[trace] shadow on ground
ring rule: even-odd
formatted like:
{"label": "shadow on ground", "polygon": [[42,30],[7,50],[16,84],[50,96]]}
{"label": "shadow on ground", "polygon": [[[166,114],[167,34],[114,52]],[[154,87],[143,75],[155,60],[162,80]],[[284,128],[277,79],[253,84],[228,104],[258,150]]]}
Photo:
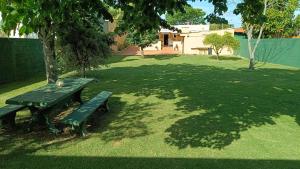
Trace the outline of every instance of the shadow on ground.
{"label": "shadow on ground", "polygon": [[[238,169],[252,169],[256,168],[263,169],[283,169],[287,168],[292,169],[299,169],[300,161],[286,160],[258,160],[236,159],[216,159],[194,158],[157,158],[135,157],[94,157],[72,156],[41,156],[27,155],[21,158],[25,161],[19,161],[18,157],[12,158],[8,156],[0,156],[0,167],[3,169],[11,168],[10,169],[18,168],[15,166],[21,166],[24,168],[38,169],[42,168],[45,169],[52,168],[61,169],[70,168],[74,169],[91,168],[120,169],[118,168],[127,169],[184,169],[193,169],[197,168],[206,169],[225,169],[229,168]],[[6,160],[14,160],[14,163],[5,163]]]}
{"label": "shadow on ground", "polygon": [[44,74],[40,74],[42,75],[37,75],[34,77],[32,77],[26,80],[22,81],[16,81],[16,82],[0,84],[0,94],[12,91],[13,90],[26,86],[28,86],[32,84],[46,80]]}
{"label": "shadow on ground", "polygon": [[[261,69],[254,71],[249,71],[245,69],[232,70],[218,67],[200,65],[198,66],[187,64],[147,65],[137,67],[120,67],[100,71],[99,76],[106,80],[102,83],[102,87],[98,88],[94,86],[94,91],[99,91],[99,88],[103,88],[113,91],[114,94],[132,94],[136,96],[149,96],[154,95],[161,99],[166,100],[180,98],[176,104],[177,110],[186,114],[204,109],[207,113],[199,113],[178,120],[165,131],[169,135],[165,139],[166,143],[182,148],[191,147],[205,147],[221,149],[229,145],[234,141],[240,139],[240,133],[253,127],[257,127],[268,124],[272,125],[276,124],[273,119],[281,115],[287,115],[295,118],[296,122],[300,125],[300,106],[298,102],[300,99],[300,86],[299,71],[293,70],[271,69]],[[123,118],[127,120],[120,121],[120,126],[128,120],[125,115],[121,118],[116,118],[119,120]],[[141,113],[138,107],[137,112]],[[144,118],[139,115],[139,119]],[[131,115],[128,115],[129,120]]]}
{"label": "shadow on ground", "polygon": [[[227,56],[219,56],[219,58],[217,59],[222,60],[227,60],[236,61],[241,60],[243,59],[239,57]],[[213,59],[215,59],[216,61],[217,57],[215,56],[211,56],[208,58]]]}
{"label": "shadow on ground", "polygon": [[[253,127],[257,127],[268,124],[273,126],[275,123],[274,118],[284,115],[292,116],[300,126],[300,79],[298,70],[268,69],[260,69],[253,71],[249,71],[246,69],[227,69],[220,67],[202,65],[182,64],[170,64],[166,65],[145,65],[137,67],[117,67],[90,72],[89,76],[104,80],[97,83],[91,84],[84,92],[84,98],[89,99],[103,90],[112,91],[114,96],[110,101],[111,108],[112,112],[104,115],[91,133],[100,133],[101,137],[104,141],[119,140],[126,138],[132,138],[145,136],[152,133],[144,119],[151,116],[151,108],[153,104],[144,103],[137,100],[131,104],[118,97],[118,95],[127,94],[138,96],[155,96],[163,100],[178,100],[175,104],[177,110],[184,115],[165,130],[167,136],[164,141],[168,144],[180,148],[193,147],[191,148],[204,147],[216,149],[221,149],[229,145],[234,141],[240,139],[241,133]],[[2,150],[20,151],[25,148],[30,152],[36,151],[37,148],[31,148],[33,144],[39,144],[43,145],[45,141],[40,138],[35,138],[27,143],[18,148],[15,144],[29,138],[23,135],[19,140],[17,139],[9,140],[15,136],[7,136],[4,140],[0,140]],[[240,160],[223,160],[224,163],[232,163],[238,166]],[[253,161],[268,166],[269,161]],[[285,165],[289,161],[273,161],[276,163]],[[195,160],[197,164],[197,161],[206,163],[206,160]],[[171,116],[173,112],[165,112]],[[185,163],[185,159],[182,159],[180,163]],[[208,160],[208,162],[214,164],[213,160]],[[252,163],[250,159],[245,163]],[[96,158],[91,158],[92,161],[98,159]],[[38,146],[39,149],[44,147]]]}

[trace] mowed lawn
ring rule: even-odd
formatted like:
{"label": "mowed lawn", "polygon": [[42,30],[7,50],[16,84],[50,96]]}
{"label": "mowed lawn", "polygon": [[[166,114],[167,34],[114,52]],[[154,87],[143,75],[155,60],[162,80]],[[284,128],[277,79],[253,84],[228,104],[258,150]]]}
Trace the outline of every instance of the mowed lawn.
{"label": "mowed lawn", "polygon": [[[113,95],[110,101],[111,112],[93,120],[89,129],[89,137],[81,138],[68,134],[56,136],[48,134],[46,130],[27,133],[22,130],[26,123],[28,116],[28,111],[20,112],[17,117],[21,129],[10,133],[4,131],[0,132],[0,169],[37,169],[70,168],[74,169],[93,168],[110,169],[114,168],[131,169],[186,169],[190,168],[201,169],[300,169],[300,70],[279,65],[259,64],[255,71],[247,70],[248,61],[237,58],[224,58],[220,61],[204,56],[150,56],[143,58],[135,56],[129,57],[114,57],[110,59],[111,63],[100,69],[89,72],[88,77],[97,77],[100,81],[92,84],[84,91],[84,99],[87,100],[103,90],[113,91]],[[8,84],[0,86],[0,106],[4,105],[6,99],[44,85],[44,81],[36,79],[23,82]]]}

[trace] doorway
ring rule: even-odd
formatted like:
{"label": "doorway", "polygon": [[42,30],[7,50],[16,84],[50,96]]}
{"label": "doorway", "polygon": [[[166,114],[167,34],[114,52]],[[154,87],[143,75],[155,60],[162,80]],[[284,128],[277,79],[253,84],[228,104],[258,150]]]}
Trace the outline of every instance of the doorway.
{"label": "doorway", "polygon": [[169,44],[168,43],[169,39],[169,35],[168,34],[164,34],[164,46],[168,46]]}

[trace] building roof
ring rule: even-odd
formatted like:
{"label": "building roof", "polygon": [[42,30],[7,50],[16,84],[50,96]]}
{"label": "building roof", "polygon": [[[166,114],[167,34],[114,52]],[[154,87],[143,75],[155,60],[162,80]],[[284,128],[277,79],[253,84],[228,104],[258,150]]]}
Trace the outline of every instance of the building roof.
{"label": "building roof", "polygon": [[236,33],[245,33],[245,30],[242,28],[237,28],[233,31]]}

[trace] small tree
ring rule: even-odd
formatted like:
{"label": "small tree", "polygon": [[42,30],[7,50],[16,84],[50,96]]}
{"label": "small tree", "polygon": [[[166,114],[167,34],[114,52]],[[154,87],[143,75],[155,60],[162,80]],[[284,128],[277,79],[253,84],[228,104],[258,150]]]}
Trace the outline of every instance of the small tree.
{"label": "small tree", "polygon": [[149,46],[154,43],[155,43],[159,40],[158,31],[154,29],[152,30],[148,30],[144,32],[140,32],[136,30],[129,31],[127,35],[126,39],[129,44],[136,45],[139,47],[140,47],[141,55],[144,56],[144,48]]}
{"label": "small tree", "polygon": [[[237,7],[234,11],[235,14],[241,14],[244,26],[246,28],[246,32],[248,41],[249,59],[250,61],[249,65],[249,69],[253,70],[255,67],[255,53],[258,46],[261,40],[261,38],[266,26],[267,17],[266,15],[268,11],[272,6],[272,5],[275,0],[245,0],[243,1],[237,5]],[[259,31],[257,39],[253,44],[253,39],[255,31]]]}
{"label": "small tree", "polygon": [[113,42],[112,38],[108,34],[103,32],[101,25],[102,21],[97,18],[93,15],[89,15],[86,11],[82,10],[82,11],[78,10],[78,16],[74,17],[70,16],[68,20],[60,25],[60,31],[57,35],[57,40],[59,49],[58,53],[63,62],[65,68],[78,69],[82,77],[86,77],[86,70],[92,67],[96,67],[100,64],[103,64],[105,59],[109,56],[111,52],[109,47]]}
{"label": "small tree", "polygon": [[212,49],[213,49],[217,56],[217,60],[219,60],[219,56],[224,48],[227,47],[233,49],[235,49],[239,47],[239,41],[233,37],[231,33],[227,32],[223,35],[223,36],[216,33],[213,33],[206,36],[203,43],[206,45],[211,45]]}

